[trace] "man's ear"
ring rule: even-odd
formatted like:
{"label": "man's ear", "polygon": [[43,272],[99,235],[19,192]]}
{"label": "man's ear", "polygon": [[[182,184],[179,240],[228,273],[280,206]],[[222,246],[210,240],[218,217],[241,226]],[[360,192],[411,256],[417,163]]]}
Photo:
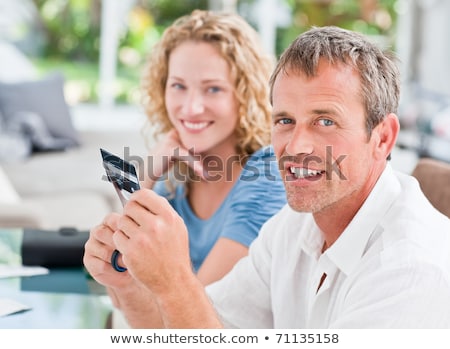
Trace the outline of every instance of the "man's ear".
{"label": "man's ear", "polygon": [[375,141],[374,156],[377,159],[387,159],[391,153],[395,145],[400,128],[399,120],[396,114],[390,113],[377,125],[373,131],[372,138],[373,136]]}

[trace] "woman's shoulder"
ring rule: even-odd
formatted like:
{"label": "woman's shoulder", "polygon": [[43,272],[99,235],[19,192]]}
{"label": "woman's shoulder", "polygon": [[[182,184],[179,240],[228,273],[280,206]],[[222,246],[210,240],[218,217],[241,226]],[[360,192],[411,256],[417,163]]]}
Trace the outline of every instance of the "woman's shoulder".
{"label": "woman's shoulder", "polygon": [[248,159],[245,165],[240,177],[241,181],[248,182],[256,181],[260,182],[271,181],[281,182],[280,171],[279,173],[278,163],[272,146],[266,146],[259,149],[252,154]]}
{"label": "woman's shoulder", "polygon": [[175,199],[183,198],[185,195],[185,186],[183,185],[178,184],[178,185],[174,183],[172,184],[167,183],[167,179],[163,179],[165,180],[157,180],[154,185],[152,189],[155,192],[159,195],[165,197],[169,202],[174,200]]}
{"label": "woman's shoulder", "polygon": [[249,161],[259,161],[267,159],[273,160],[276,164],[276,159],[273,147],[272,145],[268,145],[262,147],[249,156]]}
{"label": "woman's shoulder", "polygon": [[272,146],[266,146],[254,152],[249,158],[244,168],[241,173],[239,180],[236,184],[231,195],[230,204],[231,211],[239,213],[239,217],[244,217],[243,220],[248,220],[248,217],[252,217],[251,222],[256,220],[261,223],[277,212],[282,207],[286,204],[286,197],[284,184],[282,180],[274,152]]}

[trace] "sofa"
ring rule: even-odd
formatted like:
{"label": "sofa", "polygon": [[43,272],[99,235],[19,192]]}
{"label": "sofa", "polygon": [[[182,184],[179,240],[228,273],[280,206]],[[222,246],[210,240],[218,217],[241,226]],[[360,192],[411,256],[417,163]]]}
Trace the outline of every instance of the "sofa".
{"label": "sofa", "polygon": [[70,228],[86,230],[99,223],[108,212],[121,210],[121,205],[111,184],[106,181],[100,151],[100,147],[121,156],[128,154],[136,156],[146,156],[146,144],[140,132],[145,120],[142,110],[137,106],[125,106],[119,105],[106,107],[93,104],[74,103],[62,72],[57,70],[44,74],[40,74],[30,60],[12,44],[0,40],[0,228],[18,227],[51,230]]}
{"label": "sofa", "polygon": [[78,145],[67,149],[54,151],[35,152],[23,159],[0,164],[0,227],[23,227],[53,230],[64,228],[75,228],[81,230],[86,230],[99,223],[108,212],[121,210],[121,204],[111,184],[105,180],[105,174],[100,153],[100,147],[123,157],[129,155],[144,157],[146,152],[146,145],[144,139],[137,128],[119,129],[103,129],[93,128],[76,131],[79,141]]}

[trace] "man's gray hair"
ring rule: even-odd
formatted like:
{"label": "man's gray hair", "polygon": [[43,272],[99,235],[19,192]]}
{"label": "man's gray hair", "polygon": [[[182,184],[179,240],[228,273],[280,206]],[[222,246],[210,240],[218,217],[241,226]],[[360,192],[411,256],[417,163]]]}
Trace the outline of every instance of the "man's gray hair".
{"label": "man's gray hair", "polygon": [[400,93],[400,76],[395,55],[389,51],[384,51],[362,34],[332,26],[314,27],[298,36],[282,54],[270,79],[270,98],[272,102],[273,85],[279,73],[302,73],[311,78],[316,75],[319,62],[322,58],[334,64],[340,63],[353,66],[359,73],[361,80],[361,96],[365,105],[368,136],[388,113],[397,113]]}

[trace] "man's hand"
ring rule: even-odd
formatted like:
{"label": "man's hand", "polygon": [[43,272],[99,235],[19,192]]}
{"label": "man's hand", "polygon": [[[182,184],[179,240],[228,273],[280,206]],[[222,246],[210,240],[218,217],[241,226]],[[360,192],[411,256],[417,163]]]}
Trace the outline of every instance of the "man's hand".
{"label": "man's hand", "polygon": [[[112,213],[105,217],[103,223],[91,229],[89,238],[85,245],[85,250],[83,260],[85,267],[93,278],[98,282],[106,287],[119,288],[132,284],[132,279],[128,272],[120,273],[113,269],[111,262],[111,256],[116,247],[113,241],[113,237],[114,233],[117,229],[117,224],[121,215],[116,213]],[[118,260],[119,265],[126,267],[120,257]]]}
{"label": "man's hand", "polygon": [[187,229],[182,219],[174,210],[166,199],[147,189],[141,189],[133,194],[124,208],[123,214],[117,222],[117,230],[113,236],[113,243],[122,254],[123,262],[132,276],[141,282],[155,294],[166,293],[179,287],[179,283],[184,276],[193,274],[190,261]]}

